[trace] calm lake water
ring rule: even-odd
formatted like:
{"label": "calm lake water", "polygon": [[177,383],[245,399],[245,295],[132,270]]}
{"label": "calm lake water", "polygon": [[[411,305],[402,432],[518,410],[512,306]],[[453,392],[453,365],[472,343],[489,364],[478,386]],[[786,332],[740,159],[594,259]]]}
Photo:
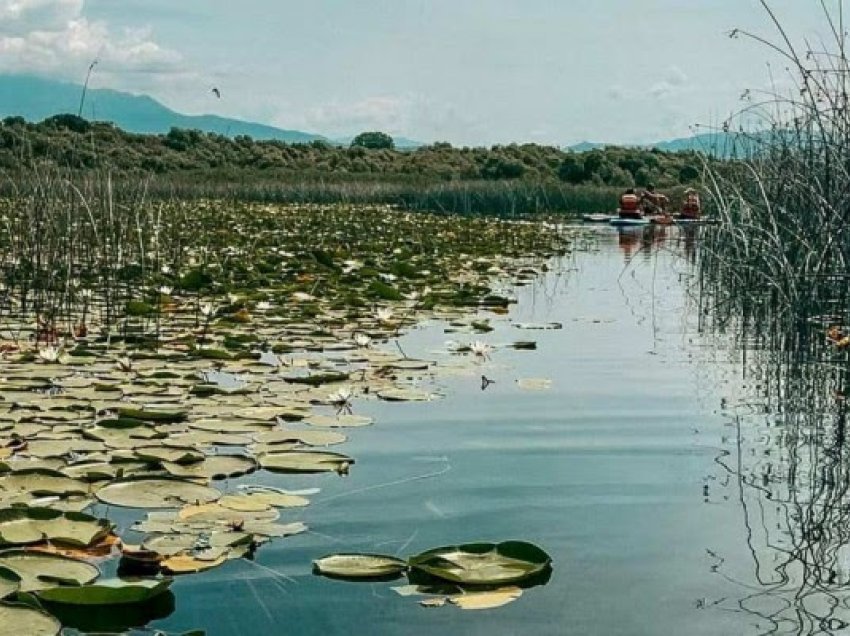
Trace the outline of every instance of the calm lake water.
{"label": "calm lake water", "polygon": [[[696,302],[688,292],[693,241],[671,229],[666,234],[620,233],[606,227],[593,231],[586,247],[560,262],[536,284],[518,290],[519,305],[487,335],[447,334],[444,324],[429,323],[400,339],[406,354],[451,363],[444,341],[480,339],[493,343],[536,339],[538,351],[496,350],[479,368],[440,380],[445,399],[429,403],[357,402],[354,412],[375,416],[375,426],[347,431],[351,440],[340,448],[357,459],[349,477],[267,475],[258,479],[284,488],[322,487],[308,508],[282,514],[282,521],[304,520],[311,532],[264,545],[253,563],[238,559],[208,573],[179,579],[174,586],[176,605],[172,613],[151,626],[174,633],[200,627],[211,636],[258,634],[323,634],[608,635],[812,633],[764,617],[773,613],[798,614],[781,597],[762,560],[776,560],[771,541],[755,530],[750,503],[762,505],[761,526],[773,502],[735,477],[742,426],[749,440],[770,436],[760,415],[735,422],[732,407],[752,399],[741,370],[741,356],[724,336],[698,334]],[[357,551],[409,555],[437,546],[480,540],[499,541],[513,539],[535,542],[550,553],[555,563],[551,579],[504,608],[468,613],[451,606],[429,610],[390,589],[407,582],[342,583],[311,574],[311,561],[328,553]],[[549,391],[521,391],[517,378],[552,378]],[[562,322],[561,330],[525,331],[513,326],[519,321]],[[496,381],[482,392],[481,373]]]}

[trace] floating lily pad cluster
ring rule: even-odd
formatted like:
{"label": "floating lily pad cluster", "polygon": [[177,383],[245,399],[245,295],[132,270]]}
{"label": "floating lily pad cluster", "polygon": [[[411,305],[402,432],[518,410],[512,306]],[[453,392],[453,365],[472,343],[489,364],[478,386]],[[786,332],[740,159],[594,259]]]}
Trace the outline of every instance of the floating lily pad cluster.
{"label": "floating lily pad cluster", "polygon": [[392,556],[372,554],[332,554],[314,561],[314,572],[331,578],[355,581],[394,580],[407,573],[411,585],[393,588],[401,595],[425,597],[420,603],[426,607],[438,607],[450,603],[464,609],[492,609],[514,601],[522,595],[522,588],[544,583],[551,569],[551,557],[540,548],[527,542],[510,541],[497,544],[478,543],[436,548],[404,560]]}
{"label": "floating lily pad cluster", "polygon": [[[192,202],[157,210],[158,227],[142,224],[116,263],[112,248],[88,230],[77,238],[89,247],[54,261],[73,265],[64,285],[35,283],[56,280],[57,272],[33,274],[28,255],[0,241],[8,318],[0,331],[0,579],[0,625],[28,624],[38,633],[56,633],[59,625],[49,614],[60,605],[146,604],[168,593],[171,577],[201,572],[252,554],[266,542],[306,531],[299,517],[314,490],[296,492],[252,484],[253,472],[345,475],[357,465],[341,444],[373,420],[352,411],[356,400],[426,401],[438,398],[440,366],[429,360],[411,360],[398,348],[382,346],[422,319],[440,318],[474,334],[489,330],[480,310],[503,314],[510,295],[496,290],[529,281],[541,271],[544,259],[564,249],[569,238],[549,226],[402,213],[386,208],[290,207]],[[109,516],[116,507],[136,512],[131,535],[118,536]],[[119,578],[102,578],[99,562],[120,559]],[[356,569],[362,561],[339,559],[335,567]],[[409,561],[402,566],[427,573],[428,564]],[[14,217],[15,207],[7,201],[3,210]]]}

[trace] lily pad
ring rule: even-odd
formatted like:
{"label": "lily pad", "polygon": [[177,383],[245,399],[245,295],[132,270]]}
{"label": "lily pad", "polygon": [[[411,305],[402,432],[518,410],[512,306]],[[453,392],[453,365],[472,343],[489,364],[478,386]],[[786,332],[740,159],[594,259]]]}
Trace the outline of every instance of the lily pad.
{"label": "lily pad", "polygon": [[279,472],[311,472],[344,471],[349,465],[354,463],[354,459],[343,454],[328,452],[289,451],[277,453],[269,453],[258,457],[261,467],[267,470]]}
{"label": "lily pad", "polygon": [[43,611],[28,605],[0,603],[0,636],[56,636],[62,628],[61,623],[54,617]]}
{"label": "lily pad", "polygon": [[97,498],[104,503],[123,507],[136,508],[179,508],[187,504],[204,503],[209,503],[217,500],[222,495],[218,490],[192,482],[178,479],[152,478],[139,478],[113,482],[101,489],[96,494]]}
{"label": "lily pad", "polygon": [[513,541],[498,544],[486,543],[477,543],[437,548],[413,557],[409,560],[410,566],[438,578],[460,584],[477,585],[499,585],[518,582],[538,575],[551,566],[551,558],[540,548],[530,543]]}
{"label": "lily pad", "polygon": [[23,545],[46,541],[74,547],[87,547],[103,539],[111,530],[112,526],[108,521],[78,512],[63,512],[46,508],[11,508],[0,510],[0,545]]}
{"label": "lily pad", "polygon": [[205,457],[202,461],[188,465],[168,462],[163,463],[163,467],[170,474],[175,477],[196,479],[215,480],[246,475],[256,470],[258,466],[256,461],[244,455],[214,455]]}
{"label": "lily pad", "polygon": [[35,592],[39,599],[53,603],[96,606],[101,605],[122,605],[146,602],[166,592],[171,587],[172,579],[146,579],[124,580],[115,578],[103,580],[95,584],[76,586],[64,586],[51,588]]}
{"label": "lily pad", "polygon": [[346,414],[342,414],[335,417],[320,415],[314,415],[305,419],[304,423],[314,427],[327,428],[361,427],[370,425],[374,422],[371,417]]}
{"label": "lily pad", "polygon": [[20,592],[31,592],[46,589],[60,585],[85,585],[92,582],[99,576],[100,572],[97,567],[80,560],[57,555],[19,550],[0,552],[0,566],[12,571],[21,578],[20,587]]}
{"label": "lily pad", "polygon": [[343,434],[332,431],[312,430],[275,430],[259,434],[254,436],[257,442],[264,445],[274,445],[295,442],[311,446],[327,446],[339,444],[345,442],[347,438]]}
{"label": "lily pad", "polygon": [[408,566],[406,562],[400,559],[390,556],[371,554],[356,554],[344,553],[325,556],[313,562],[314,569],[316,573],[334,577],[357,579],[385,578],[399,575],[406,570]]}
{"label": "lily pad", "polygon": [[511,586],[490,591],[466,593],[449,597],[449,602],[464,610],[481,610],[498,608],[508,604],[516,600],[522,596],[523,591],[519,587]]}
{"label": "lily pad", "polygon": [[434,396],[428,392],[416,389],[394,388],[389,388],[378,391],[378,397],[387,401],[430,401]]}
{"label": "lily pad", "polygon": [[89,491],[88,484],[68,477],[60,472],[48,469],[26,469],[16,471],[10,475],[0,478],[0,495],[7,493],[11,494],[24,493],[34,497],[39,496],[53,496],[66,497],[74,495],[86,495]]}

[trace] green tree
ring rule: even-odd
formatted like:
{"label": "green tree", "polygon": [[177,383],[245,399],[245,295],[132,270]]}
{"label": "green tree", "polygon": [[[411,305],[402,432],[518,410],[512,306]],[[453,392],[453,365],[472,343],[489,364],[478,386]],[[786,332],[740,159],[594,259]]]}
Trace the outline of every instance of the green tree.
{"label": "green tree", "polygon": [[351,147],[361,147],[369,149],[394,149],[394,142],[392,137],[385,133],[377,131],[363,132],[356,136],[351,143]]}
{"label": "green tree", "polygon": [[576,184],[582,183],[585,179],[584,163],[573,154],[565,156],[559,167],[559,178],[567,183]]}

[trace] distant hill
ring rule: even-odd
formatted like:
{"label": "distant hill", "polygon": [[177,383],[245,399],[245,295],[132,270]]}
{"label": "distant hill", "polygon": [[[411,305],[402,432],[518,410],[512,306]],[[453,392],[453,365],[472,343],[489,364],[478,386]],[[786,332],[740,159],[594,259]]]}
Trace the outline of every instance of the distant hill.
{"label": "distant hill", "polygon": [[[166,133],[173,127],[211,132],[231,137],[246,135],[258,140],[278,140],[293,143],[300,143],[326,139],[320,135],[285,129],[212,115],[186,115],[175,112],[152,98],[108,89],[88,89],[83,114],[88,119],[113,122],[126,131],[137,133]],[[32,121],[39,121],[56,114],[78,112],[82,86],[75,84],[22,75],[0,75],[0,117],[18,115]]]}
{"label": "distant hill", "polygon": [[611,144],[585,141],[568,147],[567,150],[575,152],[582,152],[609,147],[644,148],[661,150],[667,152],[699,151],[714,155],[722,158],[730,156],[733,150],[733,146],[737,145],[740,152],[742,146],[746,146],[745,138],[735,133],[711,132],[682,138],[645,144]]}

